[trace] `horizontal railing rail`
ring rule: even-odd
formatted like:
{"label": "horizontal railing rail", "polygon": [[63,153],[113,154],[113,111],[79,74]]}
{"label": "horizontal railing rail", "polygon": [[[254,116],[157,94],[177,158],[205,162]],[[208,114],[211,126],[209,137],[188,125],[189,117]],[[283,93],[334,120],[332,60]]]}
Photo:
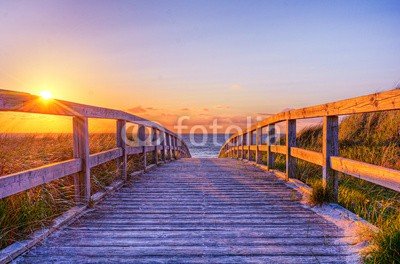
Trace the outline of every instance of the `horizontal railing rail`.
{"label": "horizontal railing rail", "polygon": [[[118,161],[119,174],[123,180],[127,180],[127,159],[128,155],[143,154],[142,165],[144,171],[147,166],[147,153],[152,153],[152,157],[155,164],[159,163],[159,155],[164,162],[182,157],[191,157],[189,149],[181,137],[158,124],[137,116],[118,110],[86,105],[54,99],[45,100],[40,97],[26,93],[4,90],[0,90],[0,111],[20,112],[42,114],[68,116],[72,117],[73,137],[74,144],[73,149],[73,159],[52,164],[0,177],[0,199],[16,194],[70,175],[75,175],[75,195],[77,203],[87,203],[91,200],[90,169],[113,160]],[[89,152],[89,141],[88,118],[116,119],[116,137],[117,147],[103,152],[91,154]],[[127,145],[126,125],[130,123],[136,124],[138,128],[138,146]],[[146,128],[151,129],[150,141],[151,145],[146,144]]]}
{"label": "horizontal railing rail", "polygon": [[[324,188],[330,188],[334,195],[334,203],[338,198],[338,171],[399,192],[400,188],[400,171],[349,159],[339,157],[339,141],[338,137],[339,127],[339,116],[382,111],[400,110],[400,89],[388,91],[316,106],[288,111],[271,116],[243,131],[230,137],[221,148],[218,156],[252,160],[261,165],[262,152],[266,152],[266,165],[269,170],[274,170],[275,153],[286,155],[286,171],[284,175],[286,180],[294,178],[297,166],[296,159],[304,160],[322,167],[322,180]],[[296,147],[296,119],[323,118],[322,152],[316,152]],[[286,121],[285,145],[276,145],[275,124]],[[267,144],[263,145],[261,140],[263,136],[262,131],[266,127],[268,136]]]}

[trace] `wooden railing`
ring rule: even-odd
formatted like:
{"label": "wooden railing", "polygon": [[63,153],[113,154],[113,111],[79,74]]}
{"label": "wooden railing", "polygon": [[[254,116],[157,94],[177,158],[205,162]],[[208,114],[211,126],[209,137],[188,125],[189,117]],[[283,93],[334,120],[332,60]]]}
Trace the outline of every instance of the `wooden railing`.
{"label": "wooden railing", "polygon": [[[146,155],[151,152],[155,163],[158,164],[159,152],[161,158],[164,162],[181,157],[191,157],[190,152],[186,144],[178,135],[155,123],[142,118],[122,111],[74,103],[55,99],[45,100],[40,97],[25,93],[4,90],[0,90],[0,111],[23,112],[67,116],[71,116],[73,121],[73,159],[52,164],[29,170],[0,177],[0,199],[10,196],[70,175],[75,174],[75,194],[77,203],[84,203],[89,201],[91,197],[90,178],[90,170],[94,167],[113,160],[117,160],[120,175],[123,180],[127,180],[127,159],[128,155],[143,154],[142,166],[145,171],[147,164]],[[117,148],[94,154],[89,154],[89,141],[88,118],[116,119],[116,136]],[[126,125],[130,123],[138,124],[138,146],[127,145]],[[146,127],[151,129],[151,145],[146,145]]]}
{"label": "wooden railing", "polygon": [[[339,125],[339,116],[352,114],[394,110],[400,109],[400,89],[393,90],[321,105],[279,113],[257,123],[241,133],[234,135],[227,140],[220,150],[219,157],[229,157],[242,159],[253,160],[258,164],[262,163],[261,158],[261,153],[266,152],[266,162],[267,169],[272,170],[274,167],[274,153],[277,153],[286,155],[286,174],[274,170],[274,172],[286,178],[284,179],[294,178],[297,166],[296,159],[304,160],[317,165],[322,166],[322,179],[324,188],[330,188],[334,196],[334,203],[338,198],[338,171],[400,192],[400,171],[387,168],[345,158],[339,157],[339,141],[338,137]],[[322,153],[303,149],[296,147],[296,120],[300,119],[317,118],[323,118],[323,126]],[[280,122],[286,122],[286,142],[284,146],[276,145],[275,125]],[[267,128],[268,138],[266,146],[261,144],[262,132],[263,128]],[[255,141],[253,138],[255,133]]]}

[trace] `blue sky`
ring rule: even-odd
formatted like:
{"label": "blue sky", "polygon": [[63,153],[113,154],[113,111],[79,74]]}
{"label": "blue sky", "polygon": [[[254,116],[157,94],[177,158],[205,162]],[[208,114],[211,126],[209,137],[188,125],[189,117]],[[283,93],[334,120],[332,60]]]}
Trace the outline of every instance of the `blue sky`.
{"label": "blue sky", "polygon": [[287,108],[296,108],[333,101],[393,88],[400,79],[400,33],[400,1],[93,1],[70,1],[0,1],[0,88],[38,93],[44,89],[51,90],[56,97],[68,100],[122,109],[144,109],[140,114],[154,119],[167,120],[162,114],[168,113],[171,117],[189,113],[194,120],[200,116],[242,117],[258,113],[275,113]]}

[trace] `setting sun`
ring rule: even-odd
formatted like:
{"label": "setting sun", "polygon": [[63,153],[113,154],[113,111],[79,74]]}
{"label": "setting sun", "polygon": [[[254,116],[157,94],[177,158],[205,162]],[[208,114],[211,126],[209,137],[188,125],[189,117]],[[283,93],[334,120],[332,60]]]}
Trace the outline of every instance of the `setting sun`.
{"label": "setting sun", "polygon": [[47,91],[42,91],[40,94],[40,95],[43,99],[47,100],[52,98],[52,96],[51,92]]}

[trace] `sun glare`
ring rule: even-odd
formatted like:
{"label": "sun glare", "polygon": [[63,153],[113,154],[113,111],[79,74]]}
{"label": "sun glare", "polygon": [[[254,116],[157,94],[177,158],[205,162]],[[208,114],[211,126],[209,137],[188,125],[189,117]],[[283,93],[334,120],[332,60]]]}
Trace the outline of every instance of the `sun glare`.
{"label": "sun glare", "polygon": [[43,99],[47,100],[52,98],[52,96],[51,92],[47,91],[42,91],[40,94],[40,95]]}

